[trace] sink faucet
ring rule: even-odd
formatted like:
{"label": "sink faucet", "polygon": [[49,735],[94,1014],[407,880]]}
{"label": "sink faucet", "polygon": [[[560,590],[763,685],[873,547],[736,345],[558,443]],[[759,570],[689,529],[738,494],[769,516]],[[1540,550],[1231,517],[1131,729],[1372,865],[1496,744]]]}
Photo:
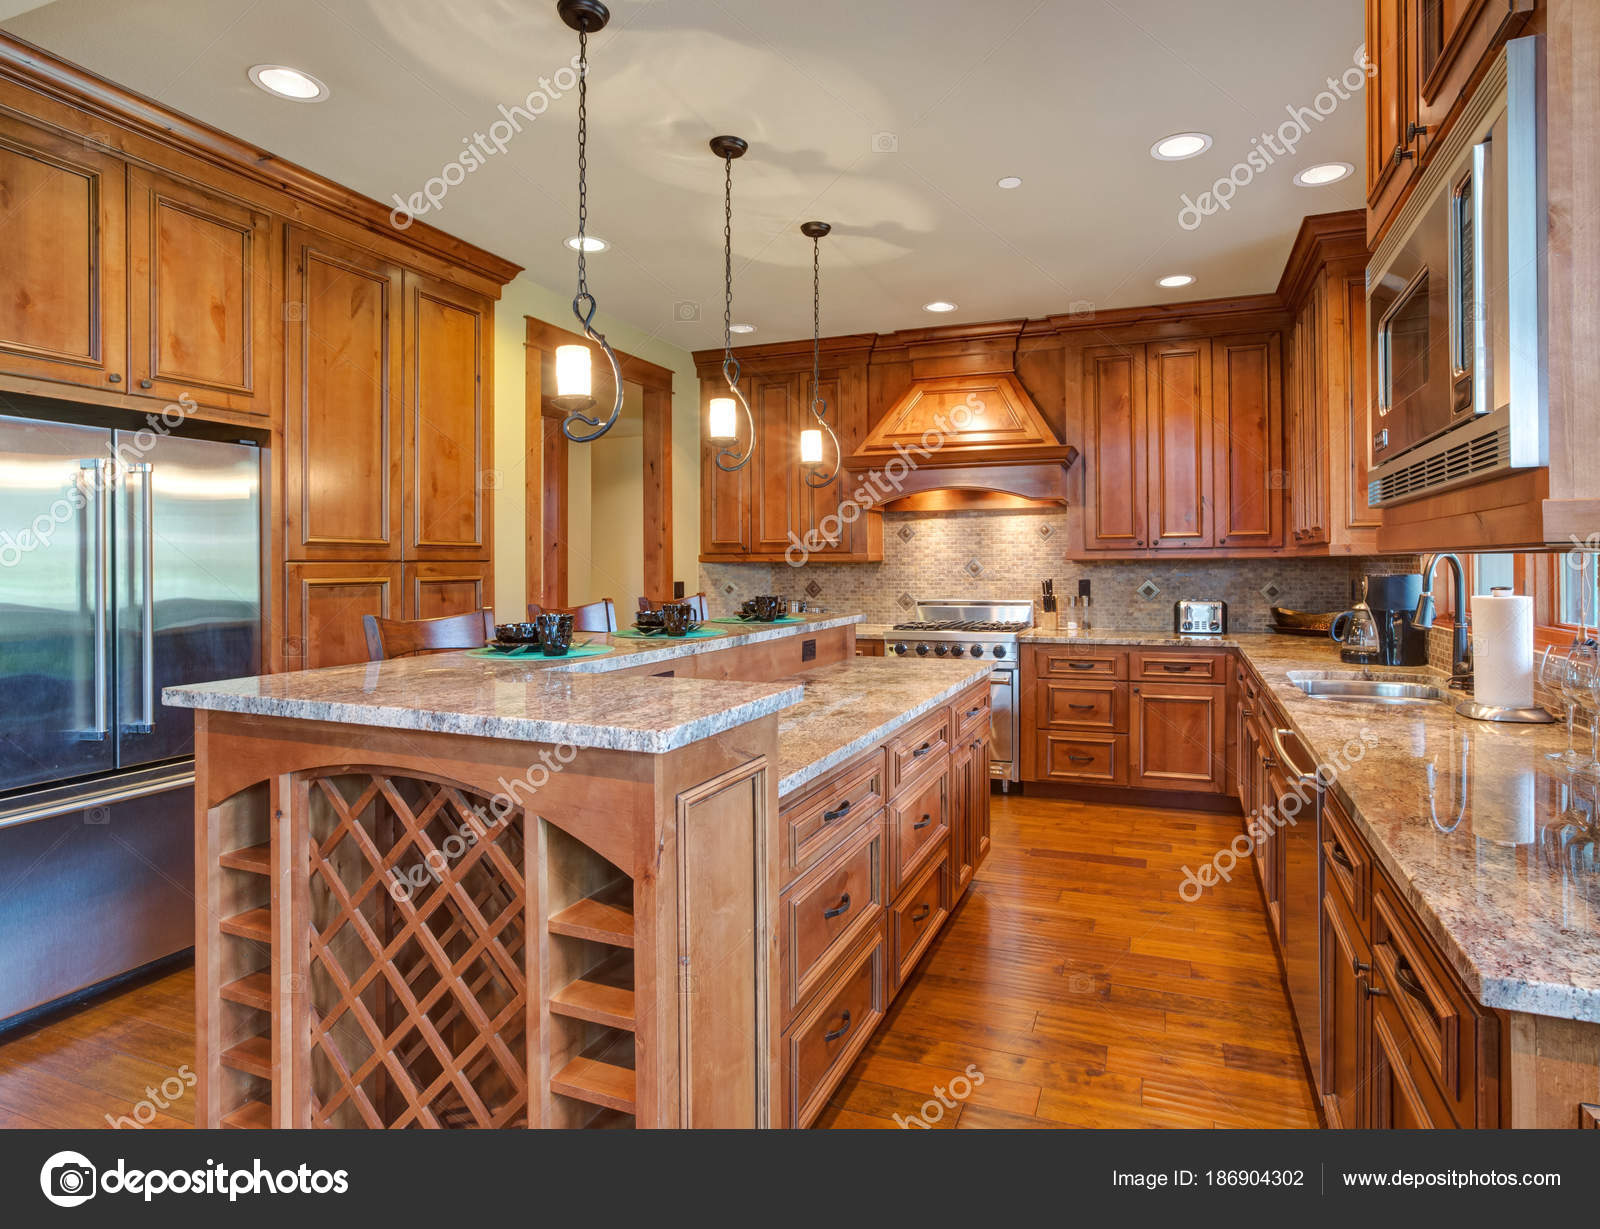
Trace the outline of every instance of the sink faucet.
{"label": "sink faucet", "polygon": [[1435,602],[1433,596],[1433,585],[1436,568],[1440,561],[1448,561],[1453,572],[1455,616],[1451,666],[1452,686],[1470,679],[1472,669],[1467,624],[1467,600],[1465,574],[1460,558],[1454,553],[1432,553],[1424,557],[1421,564],[1422,590],[1412,618],[1413,625],[1421,629],[1431,628],[1435,621]]}

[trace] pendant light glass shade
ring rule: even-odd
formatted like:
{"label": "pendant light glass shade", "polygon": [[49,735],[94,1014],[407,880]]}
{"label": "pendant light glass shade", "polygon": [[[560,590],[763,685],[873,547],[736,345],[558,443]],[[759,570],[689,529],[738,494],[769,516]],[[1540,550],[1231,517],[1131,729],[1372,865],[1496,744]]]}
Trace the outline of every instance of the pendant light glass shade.
{"label": "pendant light glass shade", "polygon": [[802,464],[820,466],[823,459],[823,447],[822,430],[818,428],[808,428],[801,431],[800,439],[800,459]]}
{"label": "pendant light glass shade", "polygon": [[589,347],[579,344],[559,345],[556,350],[556,374],[557,396],[561,398],[592,398],[592,374]]}
{"label": "pendant light glass shade", "polygon": [[592,325],[599,304],[587,286],[586,258],[589,247],[586,236],[588,212],[587,183],[587,36],[605,27],[610,12],[600,0],[559,0],[557,10],[563,22],[579,33],[578,81],[578,229],[574,246],[577,253],[577,290],[571,308],[584,336],[596,343],[610,365],[615,398],[607,416],[599,419],[586,412],[594,407],[591,356],[587,345],[568,345],[557,347],[557,394],[552,401],[566,413],[560,428],[568,440],[585,444],[606,434],[616,422],[623,408],[624,390],[619,361],[603,334]]}
{"label": "pendant light glass shade", "polygon": [[731,397],[713,397],[709,403],[709,437],[716,440],[733,440],[737,438],[736,401]]}

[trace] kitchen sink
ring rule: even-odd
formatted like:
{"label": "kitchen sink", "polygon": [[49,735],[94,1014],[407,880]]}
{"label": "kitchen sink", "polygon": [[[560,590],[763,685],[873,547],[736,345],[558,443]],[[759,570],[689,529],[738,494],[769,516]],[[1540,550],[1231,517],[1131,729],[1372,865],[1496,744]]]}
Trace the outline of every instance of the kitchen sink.
{"label": "kitchen sink", "polygon": [[1399,705],[1433,703],[1453,698],[1446,689],[1422,682],[1354,676],[1338,677],[1291,670],[1288,680],[1311,698],[1318,699]]}

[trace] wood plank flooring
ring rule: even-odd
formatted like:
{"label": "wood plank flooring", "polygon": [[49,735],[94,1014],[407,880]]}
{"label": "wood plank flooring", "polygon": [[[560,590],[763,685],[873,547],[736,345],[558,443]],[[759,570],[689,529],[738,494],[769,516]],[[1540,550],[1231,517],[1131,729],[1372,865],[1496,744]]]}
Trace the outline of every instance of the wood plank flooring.
{"label": "wood plank flooring", "polygon": [[[831,1128],[892,1128],[910,1118],[972,1065],[984,1081],[951,1110],[939,1105],[937,1128],[1316,1126],[1317,1118],[1257,890],[1248,871],[1189,905],[1175,894],[1184,865],[1197,866],[1238,832],[1238,817],[995,795],[993,851],[965,900],[817,1123]],[[0,1127],[105,1127],[132,1119],[153,1128],[193,1124],[193,1089],[169,1099],[161,1086],[192,1067],[194,973],[185,967],[0,1038]]]}
{"label": "wood plank flooring", "polygon": [[[921,1114],[936,1128],[1151,1127],[1315,1127],[1319,1120],[1251,869],[1188,905],[1176,895],[1184,864],[1197,867],[1238,833],[1238,816],[994,796],[993,849],[964,901],[819,1119],[818,1127],[892,1128]],[[969,1065],[985,1077],[962,1102],[945,1109],[934,1090],[960,1091]]]}

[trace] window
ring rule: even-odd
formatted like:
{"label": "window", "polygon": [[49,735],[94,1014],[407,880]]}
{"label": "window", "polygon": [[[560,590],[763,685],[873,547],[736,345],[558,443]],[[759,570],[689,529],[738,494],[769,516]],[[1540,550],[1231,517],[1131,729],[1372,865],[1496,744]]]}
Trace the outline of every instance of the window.
{"label": "window", "polygon": [[1575,552],[1552,556],[1557,601],[1555,623],[1564,627],[1592,627],[1600,614],[1600,556]]}
{"label": "window", "polygon": [[1517,555],[1510,553],[1480,554],[1470,557],[1469,567],[1472,583],[1471,593],[1476,594],[1488,594],[1493,588],[1502,587],[1517,589]]}

